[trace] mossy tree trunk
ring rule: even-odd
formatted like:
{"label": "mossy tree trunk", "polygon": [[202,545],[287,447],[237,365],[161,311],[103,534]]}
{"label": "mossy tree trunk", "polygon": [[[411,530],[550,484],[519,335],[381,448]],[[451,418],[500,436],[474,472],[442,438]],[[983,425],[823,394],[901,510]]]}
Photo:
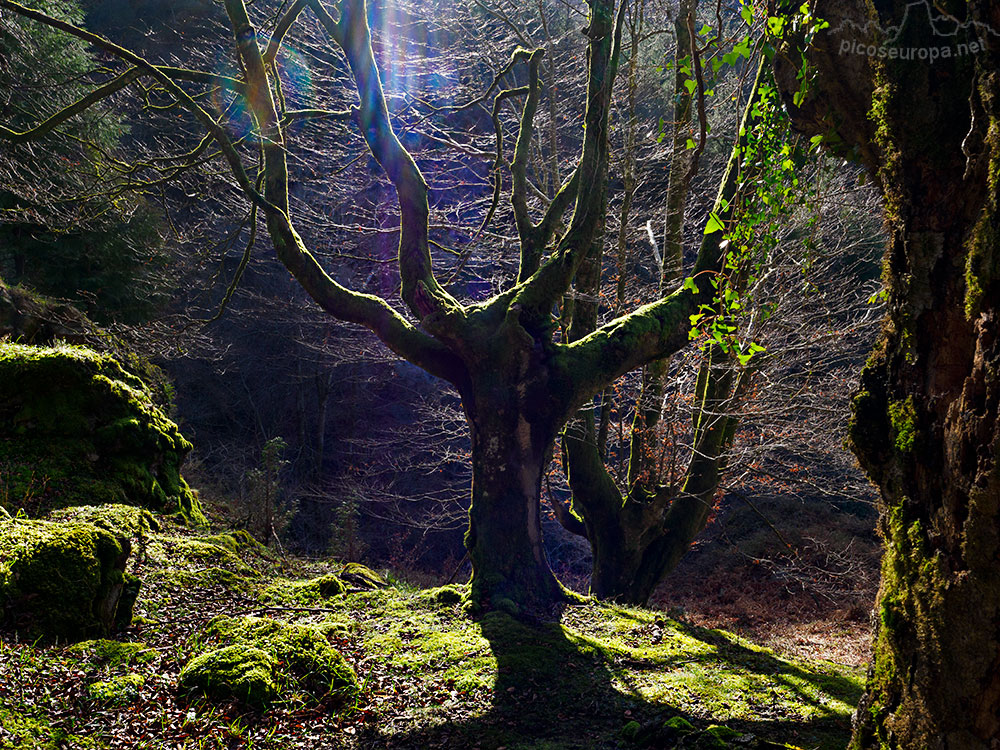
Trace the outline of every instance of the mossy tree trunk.
{"label": "mossy tree trunk", "polygon": [[[937,35],[922,11],[912,13],[895,46],[915,49],[974,43],[986,49],[935,60],[876,60],[837,52],[852,42],[880,44],[885,40],[852,39],[872,20],[883,28],[902,22],[908,6],[902,1],[879,6],[883,16],[871,19],[864,4],[819,3],[814,12],[832,23],[809,57],[817,72],[813,95],[801,108],[791,106],[793,117],[809,133],[835,129],[842,143],[854,148],[878,180],[884,197],[890,238],[884,267],[889,310],[882,339],[864,370],[849,433],[851,448],[881,492],[880,528],[886,545],[876,612],[874,656],[866,691],[857,713],[851,748],[986,750],[1000,745],[1000,404],[1000,267],[996,233],[1000,222],[1000,78],[995,31],[971,37]],[[1000,4],[945,3],[961,23],[973,21],[1000,30]],[[798,88],[790,73],[797,62],[792,55],[778,67],[788,94]]]}
{"label": "mossy tree trunk", "polygon": [[472,395],[464,399],[471,431],[473,472],[472,495],[466,544],[473,567],[472,588],[473,599],[485,607],[541,609],[562,597],[560,587],[548,566],[542,542],[539,503],[542,477],[548,466],[552,441],[560,424],[545,408],[532,409],[524,385],[512,385],[502,378],[487,376],[479,380]]}
{"label": "mossy tree trunk", "polygon": [[[630,450],[625,486],[616,481],[606,464],[603,440],[607,430],[596,430],[594,408],[585,408],[563,436],[566,472],[572,493],[572,512],[557,508],[557,516],[566,528],[589,538],[593,557],[590,591],[596,597],[644,605],[660,581],[677,566],[708,521],[736,427],[733,407],[742,394],[745,377],[718,345],[707,345],[699,372],[694,395],[692,453],[685,473],[673,482],[663,483],[656,465],[659,446],[653,435],[660,416],[667,372],[665,358],[654,362],[645,369],[630,440]],[[733,218],[738,202],[738,191],[747,174],[741,174],[742,143],[739,139],[729,159],[712,212],[724,222]],[[597,306],[578,304],[570,331],[571,340],[585,336],[597,326]],[[672,235],[666,244],[661,290],[669,289],[669,276],[680,275],[680,239]],[[671,193],[667,201],[675,208],[684,204],[672,192],[684,194],[691,175],[684,160],[673,165],[683,173],[671,175]],[[748,127],[757,98],[757,88],[766,81],[765,69],[760,65],[742,123]],[[589,280],[593,284],[583,290],[588,297],[597,299],[597,279],[578,272],[577,288]],[[702,249],[719,246],[723,232],[705,234]],[[679,44],[680,51],[690,55],[689,36],[687,44]],[[608,407],[603,403],[601,418],[606,420]],[[685,91],[682,80],[678,79],[678,91]],[[677,23],[687,31],[687,21]]]}

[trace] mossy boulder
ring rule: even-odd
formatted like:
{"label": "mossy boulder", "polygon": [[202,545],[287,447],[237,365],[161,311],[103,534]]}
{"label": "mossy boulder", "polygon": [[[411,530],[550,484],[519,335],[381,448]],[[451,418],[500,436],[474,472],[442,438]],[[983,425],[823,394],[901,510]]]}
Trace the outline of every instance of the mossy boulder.
{"label": "mossy boulder", "polygon": [[35,518],[50,510],[67,506],[118,503],[181,516],[193,523],[205,523],[197,499],[180,475],[180,466],[192,447],[153,401],[149,387],[110,356],[77,346],[38,347],[0,342],[0,501],[9,511],[22,510]]}
{"label": "mossy boulder", "polygon": [[308,606],[321,604],[330,599],[343,595],[349,588],[336,574],[328,573],[311,579],[301,580],[274,579],[263,591],[263,597],[265,601],[277,604]]}
{"label": "mossy boulder", "polygon": [[205,630],[211,648],[187,663],[179,677],[179,685],[184,690],[201,693],[213,700],[236,699],[251,707],[262,709],[280,701],[314,705],[329,698],[340,705],[358,694],[358,685],[354,671],[329,643],[321,631],[311,626],[284,623],[266,618],[248,617],[236,618],[218,617]]}
{"label": "mossy boulder", "polygon": [[184,667],[179,676],[179,684],[182,689],[201,693],[213,701],[235,699],[250,707],[262,709],[277,701],[282,693],[277,679],[278,663],[274,657],[262,650],[242,643],[209,651],[194,658]]}
{"label": "mossy boulder", "polygon": [[114,504],[91,506],[75,506],[54,510],[46,516],[47,520],[58,521],[73,521],[89,523],[104,529],[117,536],[123,536],[137,541],[150,534],[161,530],[161,525],[154,514],[145,509],[127,505]]}
{"label": "mossy boulder", "polygon": [[105,706],[126,706],[137,702],[140,697],[140,690],[145,684],[145,678],[137,674],[116,675],[106,680],[95,682],[87,687],[87,696],[90,700]]}
{"label": "mossy boulder", "polygon": [[124,570],[130,550],[129,542],[91,524],[22,520],[0,520],[0,625],[28,639],[75,641],[108,635],[117,623],[130,621],[131,612],[119,612],[120,607],[129,607],[121,601],[126,582]]}
{"label": "mossy boulder", "polygon": [[464,597],[463,589],[455,585],[445,585],[435,588],[429,589],[421,593],[428,600],[438,604],[447,605],[459,604],[463,601]]}
{"label": "mossy boulder", "polygon": [[69,647],[68,652],[97,664],[115,668],[152,661],[156,655],[154,650],[145,643],[112,640],[108,639],[98,639],[79,642]]}
{"label": "mossy boulder", "polygon": [[357,563],[347,563],[336,576],[349,587],[356,590],[373,590],[387,587],[388,583],[382,576],[364,565]]}

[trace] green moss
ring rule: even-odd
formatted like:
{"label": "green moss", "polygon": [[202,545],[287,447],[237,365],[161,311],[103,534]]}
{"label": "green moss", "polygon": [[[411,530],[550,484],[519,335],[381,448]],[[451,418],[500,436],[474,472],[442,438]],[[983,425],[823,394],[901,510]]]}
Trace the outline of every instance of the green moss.
{"label": "green moss", "polygon": [[[988,289],[992,287],[1000,276],[1000,255],[996,251],[999,239],[997,227],[1000,220],[996,198],[1000,189],[1000,123],[991,118],[985,141],[990,155],[988,170],[989,189],[986,194],[988,203],[972,231],[968,247],[965,272],[966,289],[965,302],[965,315],[970,321],[979,315]],[[991,92],[983,91],[984,96],[992,98]]]}
{"label": "green moss", "polygon": [[112,503],[98,506],[76,506],[55,510],[48,514],[47,519],[57,521],[79,521],[93,524],[118,536],[123,536],[133,539],[138,539],[153,532],[161,531],[160,521],[148,510],[132,506]]}
{"label": "green moss", "polygon": [[340,595],[346,592],[348,586],[335,574],[326,574],[309,580],[292,581],[285,579],[276,580],[266,587],[263,593],[264,600],[275,603],[309,606],[322,603],[326,600]]}
{"label": "green moss", "polygon": [[86,749],[102,747],[97,741],[91,738],[67,733],[63,728],[51,726],[47,717],[36,716],[17,711],[3,705],[0,699],[0,747],[37,750],[62,750],[68,747]]}
{"label": "green moss", "polygon": [[[358,693],[357,681],[353,671],[340,654],[330,646],[324,634],[310,626],[289,624],[257,617],[235,618],[219,617],[210,623],[205,633],[212,644],[226,644],[192,660],[181,674],[181,687],[188,689],[198,688],[210,697],[237,697],[256,707],[263,707],[280,699],[296,703],[312,703],[329,698],[342,703]],[[232,661],[238,652],[245,652],[252,657],[253,669],[245,673],[235,669]],[[258,654],[264,654],[268,660],[262,660]]]}
{"label": "green moss", "polygon": [[85,658],[93,662],[113,668],[135,664],[147,663],[155,658],[155,651],[144,643],[136,642],[126,642],[104,639],[84,641],[74,644],[68,648],[69,653]]}
{"label": "green moss", "polygon": [[195,564],[200,568],[205,566],[222,567],[241,575],[250,575],[256,571],[243,561],[230,545],[220,541],[218,537],[202,537],[160,536],[155,539],[159,549],[152,553],[160,557],[162,562],[174,565],[183,562]]}
{"label": "green moss", "polygon": [[380,575],[364,565],[357,563],[347,563],[337,575],[344,583],[353,588],[362,590],[383,588],[389,585],[387,581]]}
{"label": "green moss", "polygon": [[276,677],[278,663],[274,657],[262,650],[245,644],[236,644],[209,651],[194,658],[183,668],[179,676],[179,685],[182,690],[198,692],[211,699],[222,700],[234,698],[254,708],[264,708],[277,700],[281,693]]}
{"label": "green moss", "polygon": [[[537,715],[532,743],[548,731],[545,717],[576,712],[581,695],[592,704],[620,701],[624,708],[639,705],[668,707],[699,719],[751,725],[763,714],[782,716],[789,725],[827,727],[824,731],[810,730],[810,746],[842,749],[847,739],[843,730],[861,693],[863,675],[858,671],[827,663],[808,663],[785,659],[727,633],[697,629],[662,619],[663,613],[591,602],[564,610],[561,623],[530,625],[495,609],[473,623],[455,605],[438,603],[427,592],[410,597],[390,589],[346,595],[333,601],[354,622],[353,629],[362,639],[364,652],[381,661],[414,692],[434,694],[442,685],[460,696],[477,696],[495,706],[504,696],[538,692],[539,698],[516,703],[515,720],[522,725],[529,723],[524,711]],[[421,722],[445,720],[448,714],[431,701],[424,707]],[[608,734],[615,738],[622,729],[620,712]],[[496,742],[518,748],[518,740],[505,734]],[[649,730],[659,737],[660,724]]]}
{"label": "green moss", "polygon": [[912,396],[908,396],[906,399],[889,402],[888,411],[893,433],[893,439],[896,449],[901,453],[910,453],[914,448],[918,433],[916,426],[916,413]]}
{"label": "green moss", "polygon": [[197,525],[206,523],[196,499],[178,471],[191,446],[153,401],[147,385],[124,369],[112,358],[78,346],[34,347],[0,342],[0,450],[0,501],[8,510],[23,509],[33,517],[59,507],[116,503],[137,506],[180,516]]}
{"label": "green moss", "polygon": [[695,727],[688,721],[682,717],[676,716],[664,722],[663,727],[679,735],[690,733],[695,731]]}
{"label": "green moss", "polygon": [[115,620],[117,607],[124,580],[123,570],[126,553],[119,541],[106,531],[89,524],[15,520],[0,522],[0,617],[7,626],[31,638],[75,640],[109,633]]}
{"label": "green moss", "polygon": [[234,530],[222,533],[198,538],[201,543],[222,547],[235,554],[247,551],[256,552],[266,551],[266,547],[256,540],[245,530]]}
{"label": "green moss", "polygon": [[107,680],[95,682],[87,687],[87,697],[91,700],[107,706],[126,706],[139,701],[140,691],[145,683],[145,678],[137,674],[128,674],[111,677]]}
{"label": "green moss", "polygon": [[446,605],[457,604],[463,601],[464,597],[464,591],[460,587],[453,585],[447,585],[422,592],[422,595],[428,598],[435,603]]}
{"label": "green moss", "polygon": [[253,587],[253,582],[245,576],[233,572],[225,568],[212,566],[195,570],[180,569],[172,571],[164,571],[161,579],[176,587],[195,587],[222,586],[235,593],[249,593]]}
{"label": "green moss", "polygon": [[729,747],[730,742],[741,737],[741,733],[728,727],[719,725],[709,725],[703,732],[696,747],[714,748],[716,747],[725,749]]}
{"label": "green moss", "polygon": [[632,720],[624,725],[621,731],[621,738],[627,742],[634,742],[638,739],[641,728],[641,724],[637,721]]}

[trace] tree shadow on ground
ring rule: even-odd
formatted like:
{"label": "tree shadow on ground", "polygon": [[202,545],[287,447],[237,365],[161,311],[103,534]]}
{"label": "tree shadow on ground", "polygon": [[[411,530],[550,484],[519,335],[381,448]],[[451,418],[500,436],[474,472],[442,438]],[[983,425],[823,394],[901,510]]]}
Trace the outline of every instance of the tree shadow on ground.
{"label": "tree shadow on ground", "polygon": [[[455,717],[450,721],[389,735],[376,728],[358,739],[361,748],[396,750],[423,748],[443,748],[458,750],[599,750],[637,747],[622,736],[623,727],[634,719],[647,727],[677,715],[702,728],[707,723],[693,714],[701,711],[643,697],[633,678],[645,670],[681,670],[690,659],[675,664],[668,661],[617,658],[596,640],[555,622],[525,624],[497,611],[484,616],[478,624],[497,661],[497,672],[492,705],[485,713]],[[830,711],[808,722],[791,713],[762,715],[759,721],[729,721],[732,728],[777,741],[827,748],[844,747],[851,729],[841,714]],[[780,676],[793,673],[797,678],[819,682],[826,679],[776,658],[745,647],[726,638],[722,633],[681,625],[682,632],[715,648],[715,658],[733,662],[739,669]],[[823,684],[823,690],[847,690],[856,697],[858,687],[846,679],[843,684]],[[675,744],[662,741],[644,747],[671,748]],[[813,699],[802,692],[803,703]]]}

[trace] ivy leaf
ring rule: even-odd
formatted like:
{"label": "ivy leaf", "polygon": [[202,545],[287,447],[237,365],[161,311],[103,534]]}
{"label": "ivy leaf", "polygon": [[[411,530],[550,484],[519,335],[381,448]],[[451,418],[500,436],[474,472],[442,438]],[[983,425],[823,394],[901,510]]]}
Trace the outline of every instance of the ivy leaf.
{"label": "ivy leaf", "polygon": [[718,231],[723,231],[725,227],[722,221],[715,212],[711,212],[704,232],[705,235],[711,234]]}

